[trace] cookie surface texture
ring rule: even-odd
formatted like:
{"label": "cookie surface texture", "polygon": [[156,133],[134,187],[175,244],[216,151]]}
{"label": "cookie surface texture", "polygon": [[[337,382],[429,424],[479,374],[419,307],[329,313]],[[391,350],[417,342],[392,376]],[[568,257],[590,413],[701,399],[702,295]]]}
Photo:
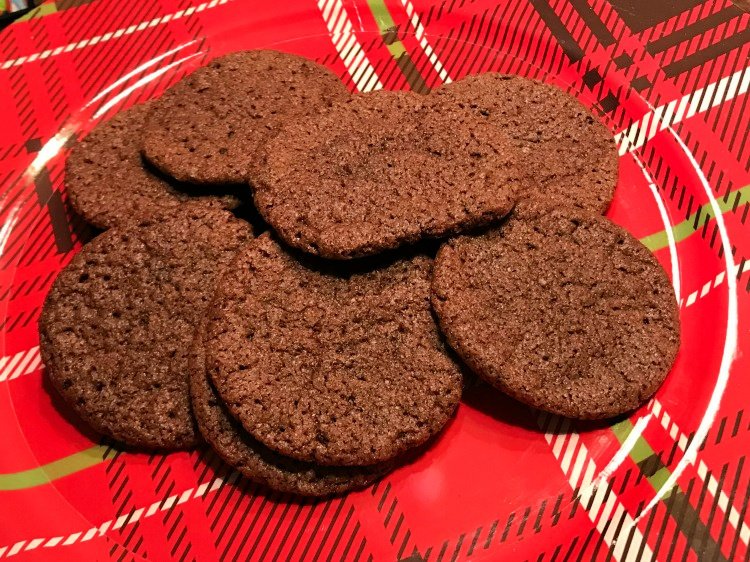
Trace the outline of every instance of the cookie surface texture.
{"label": "cookie surface texture", "polygon": [[502,128],[513,140],[520,156],[519,168],[525,177],[523,195],[537,201],[576,206],[603,214],[611,202],[618,179],[618,154],[612,133],[587,109],[576,99],[559,88],[537,81],[517,76],[488,73],[468,77],[441,87],[431,94],[483,116],[486,121]]}
{"label": "cookie surface texture", "polygon": [[438,251],[432,285],[434,307],[448,342],[477,374],[507,394],[540,409],[575,418],[590,419],[610,417],[635,409],[652,395],[663,382],[674,361],[679,347],[679,315],[671,283],[663,269],[647,249],[626,231],[599,215],[573,208],[540,209],[526,206],[517,210],[504,226],[478,237],[463,237],[449,241]]}
{"label": "cookie surface texture", "polygon": [[306,496],[324,496],[341,493],[369,485],[386,472],[386,467],[323,467],[293,460],[270,450],[253,438],[230,416],[210,382],[205,367],[205,355],[202,338],[195,342],[190,362],[190,387],[193,410],[201,434],[222,459],[249,479],[275,490]]}
{"label": "cookie surface texture", "polygon": [[425,238],[439,237],[492,223],[507,214],[514,204],[518,175],[514,162],[517,158],[509,139],[495,127],[488,126],[484,118],[448,104],[440,108],[431,97],[411,93],[382,91],[353,97],[349,102],[337,104],[322,114],[290,123],[268,144],[261,171],[254,179],[254,200],[260,213],[286,243],[306,252],[335,260],[371,255]]}
{"label": "cookie surface texture", "polygon": [[379,269],[348,273],[320,270],[289,255],[267,234],[262,235],[242,251],[220,286],[211,312],[205,343],[208,372],[225,404],[246,430],[266,446],[286,456],[323,465],[364,466],[384,462],[424,443],[447,423],[456,408],[462,391],[462,373],[445,351],[431,313],[429,301],[430,258],[420,256],[396,262]]}
{"label": "cookie surface texture", "polygon": [[181,207],[178,215],[158,217],[124,228],[110,229],[85,246],[59,274],[46,300],[40,322],[41,351],[51,381],[68,404],[95,430],[130,445],[143,448],[174,449],[192,446],[196,441],[196,431],[190,408],[188,369],[188,358],[198,321],[202,319],[219,271],[252,236],[250,228],[226,211],[190,206]]}
{"label": "cookie surface texture", "polygon": [[188,202],[230,209],[239,205],[239,198],[227,192],[211,194],[193,189],[185,190],[173,185],[146,167],[141,157],[142,129],[148,103],[133,107],[98,125],[84,138],[74,146],[66,163],[65,185],[72,207],[88,222],[101,229],[105,229],[132,221],[137,221],[154,212],[161,212]]}
{"label": "cookie surface texture", "polygon": [[283,121],[315,113],[335,100],[348,99],[349,93],[337,77],[324,67],[302,57],[269,50],[235,52],[216,59],[179,82],[155,102],[147,120],[144,144],[144,156],[165,173],[181,181],[202,184],[239,183],[245,181],[248,168],[256,162],[258,152],[275,133]]}

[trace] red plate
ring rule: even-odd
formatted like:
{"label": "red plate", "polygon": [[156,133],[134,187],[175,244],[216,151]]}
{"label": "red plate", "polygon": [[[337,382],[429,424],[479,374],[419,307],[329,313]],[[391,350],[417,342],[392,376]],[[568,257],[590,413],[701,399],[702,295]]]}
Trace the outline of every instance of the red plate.
{"label": "red plate", "polygon": [[[57,0],[0,34],[0,179],[3,193],[0,229],[0,317],[3,331],[0,370],[0,556],[24,560],[400,560],[738,560],[749,557],[748,479],[744,456],[750,444],[747,374],[750,251],[748,110],[750,16],[726,1],[643,2],[639,0],[451,0],[431,5],[425,0],[332,0],[252,3],[240,0],[153,0],[137,2]],[[207,449],[165,456],[124,452],[105,444],[78,424],[45,384],[38,351],[37,317],[49,284],[85,238],[87,229],[67,212],[62,169],[70,140],[118,110],[151,98],[212,57],[236,50],[265,47],[303,54],[332,68],[352,90],[429,88],[472,72],[501,71],[539,78],[566,88],[600,112],[620,143],[620,184],[608,215],[651,248],[671,276],[680,302],[683,330],[681,351],[672,374],[653,400],[626,419],[596,425],[575,423],[524,408],[482,385],[469,389],[454,421],[426,455],[367,490],[322,502],[299,501],[255,487],[226,469]]]}

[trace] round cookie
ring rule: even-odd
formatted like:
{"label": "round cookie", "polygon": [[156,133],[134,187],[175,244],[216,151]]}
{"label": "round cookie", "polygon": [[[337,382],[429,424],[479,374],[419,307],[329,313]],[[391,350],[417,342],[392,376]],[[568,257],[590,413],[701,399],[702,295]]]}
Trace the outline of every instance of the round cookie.
{"label": "round cookie", "polygon": [[199,335],[195,342],[190,359],[190,390],[194,415],[201,434],[222,459],[250,480],[278,491],[307,496],[324,496],[343,493],[350,490],[367,486],[383,475],[390,467],[383,465],[372,467],[323,467],[297,461],[280,455],[261,444],[247,433],[228,413],[211,384],[205,368],[205,354],[202,339]]}
{"label": "round cookie", "polygon": [[544,410],[574,418],[591,419],[611,417],[638,407],[659,388],[671,368],[679,347],[679,315],[670,279],[650,252],[626,231],[601,216],[576,208],[550,208],[523,204],[501,228],[477,237],[463,237],[449,241],[439,251],[434,268],[432,303],[447,341],[476,373],[496,387],[519,400]]}
{"label": "round cookie", "polygon": [[382,91],[354,97],[348,102],[337,104],[322,114],[288,123],[277,136],[268,143],[262,168],[252,177],[256,207],[287,245],[334,260],[371,255],[428,237],[439,237],[488,224],[503,217],[513,206],[519,174],[514,164],[516,153],[508,138],[495,127],[488,126],[484,118],[449,105],[442,107],[434,103],[436,98],[411,93]]}
{"label": "round cookie", "polygon": [[172,87],[155,103],[148,117],[143,148],[146,158],[165,173],[181,181],[202,184],[244,183],[249,167],[255,164],[259,151],[275,132],[282,121],[315,113],[335,100],[349,98],[349,92],[336,76],[324,67],[302,57],[270,50],[238,52],[214,59],[208,66],[199,69]]}
{"label": "round cookie", "polygon": [[517,151],[522,155],[519,166],[525,175],[523,195],[538,201],[549,201],[558,204],[577,206],[599,213],[605,212],[611,202],[618,179],[618,152],[611,132],[587,109],[575,98],[556,87],[522,77],[488,73],[468,77],[441,87],[431,94],[452,105],[468,108],[488,122],[498,126],[514,140]]}
{"label": "round cookie", "polygon": [[228,209],[238,206],[241,201],[229,192],[209,194],[182,186],[178,189],[145,167],[140,153],[142,140],[142,127],[149,103],[133,107],[98,125],[82,140],[74,146],[66,163],[65,185],[72,208],[88,222],[99,228],[104,229],[121,225],[128,221],[141,219],[151,213],[174,208],[188,201]]}
{"label": "round cookie", "polygon": [[431,260],[423,256],[394,262],[379,269],[342,272],[336,269],[322,270],[289,256],[266,232],[240,252],[228,274],[222,280],[212,309],[205,342],[208,371],[225,404],[246,430],[264,445],[286,456],[303,461],[332,466],[364,466],[382,463],[426,442],[446,424],[457,407],[463,387],[459,368],[446,353],[430,310],[429,291]]}
{"label": "round cookie", "polygon": [[146,448],[173,449],[188,447],[196,444],[196,431],[190,408],[188,372],[188,356],[198,322],[202,319],[216,282],[217,273],[252,236],[250,228],[227,211],[186,204],[170,214],[156,215],[127,227],[110,229],[85,246],[59,274],[45,302],[40,321],[41,353],[51,381],[68,404],[97,431],[129,445]]}

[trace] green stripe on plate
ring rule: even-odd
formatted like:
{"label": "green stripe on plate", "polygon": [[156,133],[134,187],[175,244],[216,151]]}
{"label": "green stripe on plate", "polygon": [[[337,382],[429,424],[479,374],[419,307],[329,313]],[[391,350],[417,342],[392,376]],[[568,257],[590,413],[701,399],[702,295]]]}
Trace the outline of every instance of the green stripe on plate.
{"label": "green stripe on plate", "polygon": [[[630,458],[635,462],[654,490],[658,492],[666,482],[670,475],[668,468],[664,466],[657,454],[654,451],[645,438],[641,434],[636,441],[633,447],[629,452]],[[620,443],[623,444],[633,430],[633,424],[627,419],[612,425],[611,429]],[[656,463],[654,467],[656,470],[651,474],[644,472],[642,463],[648,459],[652,459]],[[669,497],[668,493],[665,497]]]}
{"label": "green stripe on plate", "polygon": [[398,59],[406,50],[402,42],[395,38],[395,32],[396,24],[383,0],[367,0],[367,4],[377,23],[381,33],[386,33],[390,31],[394,34],[394,40],[386,43],[388,49],[393,58]]}
{"label": "green stripe on plate", "polygon": [[[714,216],[710,203],[707,203],[671,229],[676,243],[677,243],[687,238],[702,227],[707,215],[710,221]],[[737,201],[737,206],[744,204],[750,199],[750,184],[732,192],[731,191],[725,202],[724,196],[716,201],[722,213],[732,210],[735,206],[735,201]],[[663,230],[640,239],[641,242],[652,251],[655,251],[667,247],[668,243],[667,231]],[[700,212],[699,224],[695,226],[695,220]]]}
{"label": "green stripe on plate", "polygon": [[111,448],[100,445],[96,445],[90,448],[35,468],[19,472],[7,474],[0,474],[0,491],[7,491],[24,489],[43,485],[53,481],[99,464],[110,459],[115,454]]}
{"label": "green stripe on plate", "polygon": [[55,3],[45,3],[24,15],[16,20],[16,22],[27,21],[37,18],[39,18],[56,13],[58,9]]}
{"label": "green stripe on plate", "polygon": [[395,23],[384,1],[385,0],[367,0],[368,6],[378,24],[381,32],[396,27]]}

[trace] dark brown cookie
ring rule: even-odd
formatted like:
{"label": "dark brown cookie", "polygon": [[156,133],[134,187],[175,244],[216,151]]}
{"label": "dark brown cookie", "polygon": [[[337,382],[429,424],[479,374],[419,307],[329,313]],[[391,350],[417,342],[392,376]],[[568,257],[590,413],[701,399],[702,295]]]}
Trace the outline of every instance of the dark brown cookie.
{"label": "dark brown cookie", "polygon": [[446,353],[430,311],[429,296],[431,259],[421,256],[392,263],[386,267],[346,274],[335,269],[322,271],[291,257],[266,233],[243,249],[218,288],[205,341],[209,374],[229,410],[255,438],[278,453],[303,461],[335,466],[364,466],[384,462],[427,441],[447,423],[461,398],[462,378],[459,368]]}
{"label": "dark brown cookie", "polygon": [[673,290],[667,275],[647,249],[622,228],[593,213],[574,208],[545,209],[539,206],[521,205],[503,227],[478,237],[462,237],[446,243],[437,255],[432,285],[432,302],[448,342],[477,374],[508,394],[537,408],[575,418],[590,419],[611,417],[638,407],[657,390],[670,370],[679,348],[679,316]]}
{"label": "dark brown cookie", "polygon": [[40,321],[41,352],[52,383],[75,411],[97,431],[130,445],[147,448],[171,449],[189,447],[197,441],[190,406],[188,372],[188,356],[198,323],[203,317],[216,282],[217,271],[228,263],[239,247],[252,238],[250,227],[226,211],[185,204],[171,214],[158,215],[127,227],[110,229],[85,246],[59,274],[46,300]]}
{"label": "dark brown cookie", "polygon": [[315,113],[333,101],[349,98],[349,93],[337,77],[324,67],[301,57],[270,50],[236,52],[216,59],[207,66],[198,70],[167,91],[154,105],[149,115],[145,135],[144,156],[165,173],[181,181],[203,184],[216,184],[245,182],[248,168],[256,162],[258,152],[283,120]]}
{"label": "dark brown cookie", "polygon": [[439,88],[432,94],[447,102],[471,109],[485,120],[502,128],[515,142],[521,158],[518,166],[525,175],[525,196],[541,201],[550,201],[558,204],[578,206],[600,213],[605,212],[613,196],[618,179],[618,152],[612,134],[595,116],[573,97],[556,87],[521,77],[491,73],[471,76]]}
{"label": "dark brown cookie", "polygon": [[438,107],[432,97],[402,92],[377,92],[352,98],[349,102],[337,104],[323,114],[289,123],[267,146],[263,169],[253,177],[254,199],[260,213],[287,244],[302,250],[328,258],[341,259],[370,255],[429,237],[439,237],[490,223],[501,218],[512,209],[519,174],[514,165],[516,155],[508,139],[481,117],[454,106]]}
{"label": "dark brown cookie", "polygon": [[205,366],[205,353],[201,336],[195,342],[190,359],[190,388],[193,410],[201,434],[222,459],[249,479],[278,491],[307,496],[323,496],[342,493],[369,485],[386,472],[391,466],[382,465],[373,467],[323,467],[297,461],[281,455],[264,446],[248,434],[228,413],[208,378]]}
{"label": "dark brown cookie", "polygon": [[87,221],[97,227],[103,229],[121,225],[128,221],[141,219],[151,213],[176,207],[188,201],[221,208],[233,208],[239,205],[239,199],[230,193],[207,194],[194,189],[180,189],[146,168],[140,153],[142,141],[142,128],[148,104],[131,108],[100,124],[87,136],[74,146],[67,160],[65,182],[69,199],[74,210]]}

